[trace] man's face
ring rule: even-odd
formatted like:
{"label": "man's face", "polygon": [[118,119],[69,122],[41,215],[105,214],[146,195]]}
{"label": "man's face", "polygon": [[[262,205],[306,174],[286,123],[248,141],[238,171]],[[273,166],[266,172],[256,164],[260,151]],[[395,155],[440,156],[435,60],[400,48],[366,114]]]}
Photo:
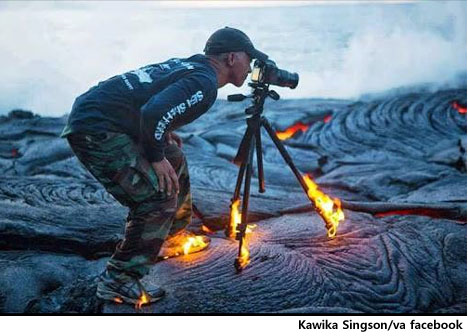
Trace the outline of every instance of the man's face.
{"label": "man's face", "polygon": [[252,70],[250,64],[252,60],[248,54],[244,52],[236,52],[232,54],[234,54],[232,66],[231,71],[231,83],[238,87],[242,86],[248,75]]}

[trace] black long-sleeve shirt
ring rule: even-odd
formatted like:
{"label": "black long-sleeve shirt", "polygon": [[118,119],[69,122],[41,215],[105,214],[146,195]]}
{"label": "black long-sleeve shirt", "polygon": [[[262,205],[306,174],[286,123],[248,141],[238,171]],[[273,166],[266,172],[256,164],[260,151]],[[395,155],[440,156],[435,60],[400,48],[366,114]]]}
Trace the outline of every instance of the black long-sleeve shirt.
{"label": "black long-sleeve shirt", "polygon": [[217,97],[217,80],[215,71],[204,55],[195,55],[185,59],[173,58],[163,63],[153,64],[119,75],[110,78],[93,87],[75,100],[65,128],[62,133],[62,137],[74,133],[95,133],[105,131],[126,133],[140,143],[149,161],[156,162],[164,159],[165,137],[168,132],[174,130],[198,118],[211,107]]}

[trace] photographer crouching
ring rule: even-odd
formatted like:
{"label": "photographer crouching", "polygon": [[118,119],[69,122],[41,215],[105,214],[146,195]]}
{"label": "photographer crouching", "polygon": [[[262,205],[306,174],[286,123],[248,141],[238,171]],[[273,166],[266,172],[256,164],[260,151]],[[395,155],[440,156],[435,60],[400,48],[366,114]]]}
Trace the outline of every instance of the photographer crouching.
{"label": "photographer crouching", "polygon": [[198,252],[208,247],[210,239],[204,236],[196,236],[185,229],[191,220],[192,210],[189,175],[186,161],[182,151],[182,141],[173,131],[203,115],[214,103],[218,89],[230,83],[240,88],[251,71],[250,64],[254,58],[265,62],[269,56],[255,49],[247,34],[229,26],[214,32],[205,44],[204,55],[199,54],[186,58],[172,58],[162,63],[152,64],[108,79],[93,87],[76,99],[62,135],[66,137],[77,158],[117,201],[129,209],[123,240],[119,242],[98,283],[97,295],[99,299],[135,304],[150,303],[161,299],[166,294],[163,289],[142,284],[141,279],[148,273],[150,265],[156,262],[159,255],[166,257],[181,255],[183,246],[190,239],[194,242],[189,252]]}

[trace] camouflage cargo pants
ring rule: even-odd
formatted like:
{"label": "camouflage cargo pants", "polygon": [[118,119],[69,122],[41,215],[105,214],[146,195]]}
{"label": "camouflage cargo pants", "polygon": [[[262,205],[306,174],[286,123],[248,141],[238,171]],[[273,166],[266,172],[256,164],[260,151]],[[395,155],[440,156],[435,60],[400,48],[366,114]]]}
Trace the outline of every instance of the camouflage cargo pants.
{"label": "camouflage cargo pants", "polygon": [[113,277],[123,281],[128,280],[132,277],[142,278],[149,270],[149,266],[155,262],[162,244],[168,235],[172,235],[183,229],[190,223],[192,214],[192,207],[188,169],[186,160],[181,150],[175,145],[169,145],[166,149],[166,158],[173,166],[178,176],[180,188],[180,194],[169,196],[159,190],[157,177],[150,163],[146,160],[137,144],[127,134],[106,132],[98,134],[72,134],[67,137],[73,151],[81,162],[91,173],[119,203],[129,208],[124,238],[117,246],[115,251],[107,264],[107,269]]}

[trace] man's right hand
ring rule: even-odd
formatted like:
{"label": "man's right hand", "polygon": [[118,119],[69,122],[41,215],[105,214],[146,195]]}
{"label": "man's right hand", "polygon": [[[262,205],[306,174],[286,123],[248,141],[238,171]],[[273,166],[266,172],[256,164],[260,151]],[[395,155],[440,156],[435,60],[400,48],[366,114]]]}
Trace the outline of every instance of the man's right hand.
{"label": "man's right hand", "polygon": [[169,197],[174,191],[177,195],[179,192],[179,184],[177,175],[174,170],[174,169],[168,160],[165,158],[161,161],[152,163],[152,166],[155,171],[158,178],[159,186],[159,191],[163,192],[165,191]]}

